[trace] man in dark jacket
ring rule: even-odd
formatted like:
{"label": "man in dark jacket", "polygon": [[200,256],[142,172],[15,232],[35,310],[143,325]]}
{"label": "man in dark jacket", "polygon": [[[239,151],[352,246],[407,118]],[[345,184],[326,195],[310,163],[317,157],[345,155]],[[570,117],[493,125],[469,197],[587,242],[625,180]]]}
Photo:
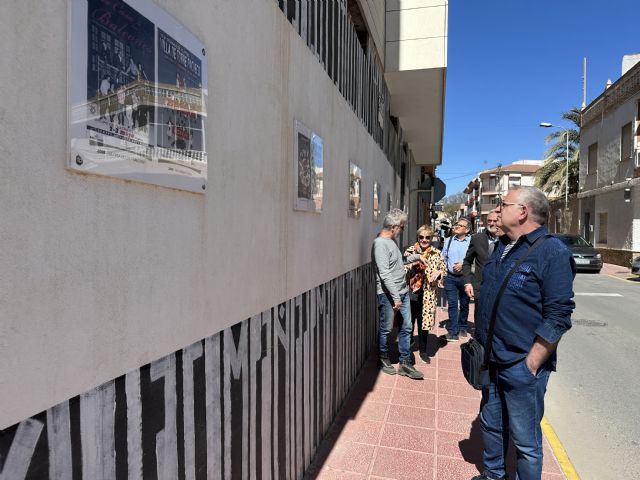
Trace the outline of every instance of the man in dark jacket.
{"label": "man in dark jacket", "polygon": [[465,284],[465,293],[472,299],[478,299],[480,294],[480,287],[482,280],[482,276],[484,265],[486,261],[492,253],[502,232],[498,226],[498,216],[495,211],[491,211],[488,215],[486,221],[487,225],[485,230],[472,236],[470,242],[465,258],[464,258],[462,271]]}
{"label": "man in dark jacket", "polygon": [[479,417],[484,447],[483,456],[484,472],[472,480],[502,480],[506,479],[505,458],[510,436],[513,440],[517,457],[516,479],[541,479],[543,459],[542,434],[540,424],[544,410],[544,398],[549,377],[556,364],[556,349],[562,336],[571,326],[571,314],[575,307],[573,299],[573,281],[576,270],[572,254],[560,240],[554,237],[543,239],[549,235],[545,225],[549,212],[549,204],[544,194],[535,187],[524,186],[511,189],[496,209],[501,221],[501,228],[509,239],[508,243],[498,242],[495,253],[487,261],[483,272],[482,295],[477,306],[476,325],[476,338],[488,349],[488,331],[494,304],[501,286],[509,273],[537,240],[544,242],[529,254],[509,279],[497,306],[489,369],[490,384],[483,388]]}

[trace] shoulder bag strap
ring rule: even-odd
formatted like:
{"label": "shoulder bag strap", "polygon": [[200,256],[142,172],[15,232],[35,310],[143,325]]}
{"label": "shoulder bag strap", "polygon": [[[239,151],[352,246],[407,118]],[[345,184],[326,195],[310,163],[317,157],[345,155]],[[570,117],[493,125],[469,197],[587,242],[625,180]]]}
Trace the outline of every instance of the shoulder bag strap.
{"label": "shoulder bag strap", "polygon": [[492,343],[496,318],[497,308],[509,280],[512,275],[528,256],[542,244],[542,243],[551,236],[546,234],[539,237],[520,258],[506,276],[503,281],[497,294],[492,308],[488,333],[483,364],[485,370],[488,366],[492,348]]}
{"label": "shoulder bag strap", "polygon": [[448,270],[448,262],[450,247],[453,237],[453,235],[451,235],[447,244],[446,250],[446,255],[444,259]]}

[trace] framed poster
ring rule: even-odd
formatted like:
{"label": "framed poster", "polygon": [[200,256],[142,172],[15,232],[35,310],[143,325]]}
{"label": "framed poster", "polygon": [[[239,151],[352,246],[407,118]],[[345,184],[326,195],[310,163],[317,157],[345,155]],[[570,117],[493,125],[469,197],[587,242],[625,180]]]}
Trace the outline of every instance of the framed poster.
{"label": "framed poster", "polygon": [[355,164],[349,161],[349,201],[348,216],[350,217],[359,218],[362,210],[361,194],[362,180],[362,169]]}
{"label": "framed poster", "polygon": [[374,182],[373,187],[373,221],[378,223],[380,216],[380,185],[378,182]]}
{"label": "framed poster", "polygon": [[320,213],[322,208],[323,194],[323,142],[320,136],[314,133],[300,122],[296,120],[294,126],[294,209]]}
{"label": "framed poster", "polygon": [[150,0],[70,0],[69,65],[69,89],[68,168],[85,173],[91,173],[203,193],[207,186],[207,157],[205,139],[207,87],[207,59],[203,44],[182,26]]}

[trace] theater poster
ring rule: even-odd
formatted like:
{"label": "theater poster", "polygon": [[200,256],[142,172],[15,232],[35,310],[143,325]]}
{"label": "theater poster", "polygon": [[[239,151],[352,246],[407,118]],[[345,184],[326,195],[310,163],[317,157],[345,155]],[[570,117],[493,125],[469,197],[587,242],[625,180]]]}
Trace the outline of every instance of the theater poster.
{"label": "theater poster", "polygon": [[71,0],[69,44],[69,150],[68,167],[76,171],[114,177],[200,193],[205,193],[207,186],[207,156],[205,138],[207,87],[207,64],[205,46],[181,25],[150,0]]}
{"label": "theater poster", "polygon": [[299,121],[294,121],[294,209],[320,213],[322,208],[323,194],[323,142],[321,137],[312,131]]}

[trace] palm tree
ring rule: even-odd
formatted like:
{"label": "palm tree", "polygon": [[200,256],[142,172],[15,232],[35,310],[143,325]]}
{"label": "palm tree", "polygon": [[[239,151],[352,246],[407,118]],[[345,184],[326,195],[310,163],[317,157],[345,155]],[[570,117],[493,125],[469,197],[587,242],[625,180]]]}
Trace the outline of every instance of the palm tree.
{"label": "palm tree", "polygon": [[[552,144],[545,152],[545,163],[536,173],[535,185],[548,195],[554,197],[560,197],[564,195],[566,186],[566,169],[569,168],[568,182],[569,186],[568,194],[578,192],[579,164],[579,153],[580,121],[581,113],[579,108],[574,107],[567,111],[562,113],[561,118],[574,124],[578,129],[571,128],[554,131],[545,137],[545,144]],[[568,132],[569,142],[569,161],[567,166],[566,157],[566,151],[567,147],[566,132]]]}

